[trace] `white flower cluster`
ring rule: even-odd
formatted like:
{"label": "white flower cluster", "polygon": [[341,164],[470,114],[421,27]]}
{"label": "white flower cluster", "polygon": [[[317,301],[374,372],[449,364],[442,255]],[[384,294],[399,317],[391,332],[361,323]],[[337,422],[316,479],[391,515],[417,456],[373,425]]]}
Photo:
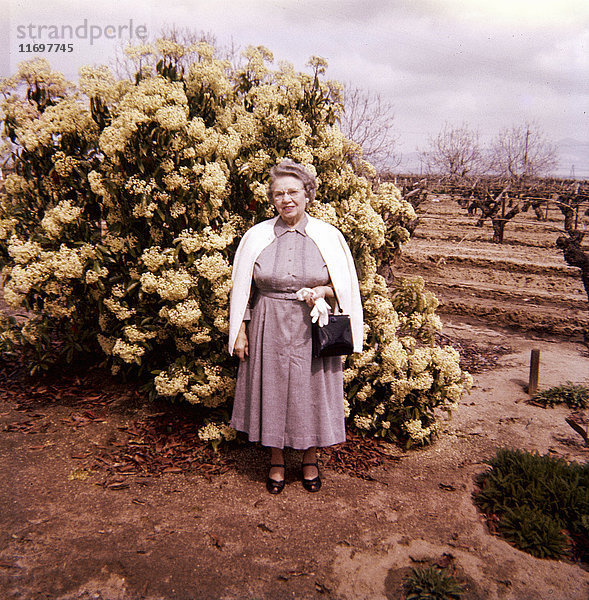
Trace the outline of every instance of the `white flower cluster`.
{"label": "white flower cluster", "polygon": [[132,363],[141,364],[141,358],[145,353],[145,348],[136,344],[130,344],[121,339],[117,339],[112,349],[112,354],[118,356],[127,363]]}
{"label": "white flower cluster", "polygon": [[172,369],[169,371],[164,371],[157,375],[154,381],[157,392],[162,396],[174,397],[179,394],[186,392],[188,389],[190,378],[190,373],[185,369]]}
{"label": "white flower cluster", "polygon": [[153,339],[157,336],[157,333],[152,331],[142,331],[138,329],[136,325],[124,326],[124,332],[125,336],[129,342],[133,343],[140,342],[144,342],[148,340]]}
{"label": "white flower cluster", "polygon": [[221,404],[229,398],[233,396],[235,388],[235,379],[233,375],[227,376],[222,375],[220,367],[204,363],[199,366],[203,370],[206,377],[206,381],[198,381],[190,386],[190,390],[183,395],[185,399],[194,404],[200,403],[207,407],[212,408]]}
{"label": "white flower cluster", "polygon": [[129,138],[136,132],[139,125],[151,121],[156,121],[163,127],[170,130],[180,129],[187,124],[187,99],[182,82],[170,82],[162,78],[145,78],[123,97],[117,108],[118,114],[109,126],[104,129],[100,136],[100,148],[108,156],[116,161],[118,153],[124,149]]}
{"label": "white flower cluster", "polygon": [[107,197],[107,192],[104,186],[103,181],[101,174],[95,171],[90,171],[87,176],[90,187],[92,191],[97,195],[103,197]]}
{"label": "white flower cluster", "polygon": [[345,385],[349,384],[354,380],[357,375],[357,369],[352,368],[348,368],[343,370],[343,381]]}
{"label": "white flower cluster", "polygon": [[207,137],[207,129],[204,120],[200,117],[195,117],[188,123],[187,130],[187,134],[195,141],[200,142],[204,141]]}
{"label": "white flower cluster", "polygon": [[409,367],[414,374],[420,374],[428,369],[430,365],[432,358],[431,348],[416,348],[413,353],[408,356]]}
{"label": "white flower cluster", "polygon": [[103,301],[104,305],[115,315],[118,320],[124,321],[136,314],[136,309],[125,306],[120,302],[114,298],[105,298]]}
{"label": "white flower cluster", "polygon": [[185,214],[187,209],[185,205],[180,202],[176,201],[177,202],[174,202],[170,208],[170,214],[173,218],[177,218],[182,215]]}
{"label": "white flower cluster", "polygon": [[71,200],[62,200],[53,208],[48,210],[42,220],[40,224],[50,238],[59,238],[64,226],[69,224],[77,220],[82,212],[82,208],[77,206],[72,205]]}
{"label": "white flower cluster", "polygon": [[199,47],[199,53],[201,56],[201,60],[192,64],[189,71],[187,79],[187,85],[191,91],[196,91],[200,88],[205,88],[209,90],[218,97],[222,97],[232,92],[232,83],[227,76],[227,71],[229,67],[229,63],[225,61],[215,60],[211,51],[211,47],[206,45],[202,44]]}
{"label": "white flower cluster", "polygon": [[208,208],[207,214],[208,220],[216,218],[219,214],[223,200],[227,197],[229,190],[227,177],[219,162],[210,162],[206,164],[203,174],[199,178],[199,185],[208,197],[207,209]]}
{"label": "white flower cluster", "polygon": [[[56,296],[60,296],[65,293],[65,288],[54,280],[60,280],[66,282],[72,279],[81,279],[84,274],[84,260],[81,256],[84,250],[68,248],[63,243],[58,251],[41,252],[39,256],[35,257],[36,247],[25,242],[21,242],[14,236],[11,240],[11,246],[15,255],[21,260],[27,259],[27,263],[16,262],[10,271],[10,276],[4,287],[4,297],[7,304],[12,307],[21,306],[26,295],[34,289],[44,284],[48,293]],[[48,306],[61,307],[60,312],[67,307],[67,300],[65,296],[59,303],[54,298]],[[70,307],[67,311],[69,316],[74,308]],[[50,288],[50,279],[53,283],[54,288]]]}
{"label": "white flower cluster", "polygon": [[368,430],[372,429],[374,422],[373,418],[367,416],[357,415],[354,418],[354,423],[357,428],[368,431]]}
{"label": "white flower cluster", "polygon": [[91,138],[96,132],[97,128],[89,112],[75,95],[59,101],[56,105],[50,106],[36,119],[24,124],[18,131],[22,144],[29,152],[35,152],[40,147],[52,146],[54,136],[60,136],[64,134],[75,134]]}
{"label": "white flower cluster", "polygon": [[332,204],[327,203],[323,203],[315,201],[309,206],[308,213],[314,217],[322,220],[335,226],[339,225],[338,224],[338,217],[335,208]]}
{"label": "white flower cluster", "polygon": [[155,293],[157,290],[158,281],[158,277],[150,272],[147,272],[142,274],[140,278],[141,286],[142,291],[149,293]]}
{"label": "white flower cluster", "polygon": [[220,135],[217,146],[217,151],[220,157],[229,161],[235,160],[239,153],[242,147],[242,140],[240,134],[234,129],[230,127],[225,134]]}
{"label": "white flower cluster", "polygon": [[62,74],[52,70],[48,60],[40,58],[35,58],[31,60],[18,63],[17,73],[12,78],[13,83],[17,84],[23,81],[27,83],[35,83],[40,87],[57,96],[63,94],[70,85]]}
{"label": "white flower cluster", "polygon": [[168,322],[177,327],[192,330],[196,324],[200,321],[202,314],[197,300],[193,298],[190,298],[176,304],[173,308],[162,307],[159,312],[160,317],[165,318]]}
{"label": "white flower cluster", "polygon": [[156,40],[156,48],[158,53],[165,56],[169,56],[177,58],[184,56],[186,52],[186,48],[181,44],[169,39],[161,38]]}
{"label": "white flower cluster", "polygon": [[54,277],[58,279],[78,279],[82,278],[84,273],[83,260],[80,255],[80,250],[68,247],[64,244],[61,244],[59,251],[51,253],[48,261],[53,270]]}
{"label": "white flower cluster", "polygon": [[139,196],[147,194],[151,194],[157,186],[156,181],[146,181],[142,178],[137,175],[134,175],[125,182],[124,186],[125,190],[130,191],[134,196]]}
{"label": "white flower cluster", "polygon": [[59,150],[52,158],[54,165],[55,172],[62,177],[66,178],[70,176],[74,170],[75,167],[79,164],[79,160],[75,159],[74,157],[68,156],[63,152]]}
{"label": "white flower cluster", "polygon": [[120,93],[119,85],[111,71],[107,66],[103,65],[97,66],[82,66],[79,70],[79,77],[78,84],[82,92],[91,98],[99,98],[104,104],[110,104],[119,99]]}
{"label": "white flower cluster", "polygon": [[105,267],[100,267],[96,270],[91,269],[86,271],[85,278],[85,282],[90,285],[96,284],[100,279],[107,277],[108,273],[108,269]]}
{"label": "white flower cluster", "polygon": [[[175,301],[182,300],[188,297],[191,287],[196,283],[194,279],[186,270],[182,268],[176,271],[172,270],[165,271],[162,276],[156,278],[155,290],[163,300]],[[142,287],[143,285],[143,275],[142,277]]]}
{"label": "white flower cluster", "polygon": [[230,277],[228,277],[222,281],[218,281],[216,285],[212,287],[216,303],[220,306],[228,306],[229,298],[232,288],[232,281]]}
{"label": "white flower cluster", "polygon": [[216,254],[211,256],[204,256],[195,263],[195,267],[200,275],[212,283],[217,282],[220,278],[229,277],[231,273],[231,267],[225,258],[220,254]]}
{"label": "white flower cluster", "polygon": [[369,399],[373,391],[373,386],[369,383],[367,383],[362,386],[360,390],[358,390],[355,396],[355,400],[359,402],[364,402]]}
{"label": "white flower cluster", "polygon": [[154,272],[158,270],[165,265],[172,265],[174,262],[174,253],[173,249],[162,250],[160,246],[153,246],[143,251],[141,258],[143,263],[149,271]]}
{"label": "white flower cluster", "polygon": [[139,218],[152,219],[157,209],[157,203],[153,202],[147,197],[142,197],[138,204],[133,207],[132,213],[134,217]]}
{"label": "white flower cluster", "polygon": [[125,54],[132,60],[138,60],[146,56],[150,55],[154,53],[154,47],[150,44],[136,44],[134,45],[127,45],[124,50]]}
{"label": "white flower cluster", "polygon": [[190,183],[187,177],[182,175],[179,172],[173,171],[168,173],[164,176],[162,180],[168,190],[171,192],[175,190],[189,190],[190,187]]}
{"label": "white flower cluster", "polygon": [[0,241],[8,239],[14,235],[15,226],[18,222],[16,218],[0,219]]}
{"label": "white flower cluster", "polygon": [[328,161],[342,155],[347,142],[340,129],[336,126],[324,129],[321,141],[321,145],[315,152],[317,159],[321,161]]}
{"label": "white flower cluster", "polygon": [[192,334],[190,338],[193,343],[197,345],[210,342],[212,338],[211,333],[209,329],[201,328],[195,328],[195,330]]}
{"label": "white flower cluster", "polygon": [[459,364],[460,356],[458,351],[454,348],[450,346],[445,346],[443,347],[436,347],[432,348],[432,355],[433,363],[440,372],[440,383],[450,383],[459,380],[462,374]]}
{"label": "white flower cluster", "polygon": [[188,117],[188,112],[187,108],[179,106],[166,106],[159,108],[155,114],[155,119],[164,129],[171,130],[179,130],[184,128],[188,122],[187,115]]}
{"label": "white flower cluster", "polygon": [[429,426],[424,428],[419,418],[414,420],[406,421],[403,425],[409,435],[410,439],[415,443],[421,444],[430,439],[431,436],[438,433],[440,426],[436,421]]}
{"label": "white flower cluster", "polygon": [[210,226],[205,227],[201,233],[195,233],[192,229],[184,230],[179,235],[174,241],[174,243],[179,243],[186,254],[192,254],[197,252],[202,249],[208,252],[213,251],[223,250],[234,241],[236,234],[236,230],[233,219],[224,224],[218,231],[213,230]]}
{"label": "white flower cluster", "polygon": [[31,241],[23,241],[15,236],[12,236],[9,242],[8,249],[9,254],[17,264],[25,264],[40,257],[42,253],[42,248],[38,243]]}
{"label": "white flower cluster", "polygon": [[374,209],[381,214],[390,213],[390,214],[402,217],[403,221],[408,222],[415,220],[417,216],[413,207],[410,203],[402,199],[400,190],[390,182],[380,183],[377,193],[371,196],[371,203]]}
{"label": "white flower cluster", "polygon": [[218,443],[224,440],[230,441],[236,438],[236,431],[226,424],[224,423],[218,423],[210,422],[198,430],[198,435],[201,440],[205,442],[213,443],[214,446],[218,446]]}
{"label": "white flower cluster", "polygon": [[227,318],[224,313],[219,313],[215,318],[214,322],[214,326],[220,333],[224,334],[228,334],[229,330],[229,322]]}

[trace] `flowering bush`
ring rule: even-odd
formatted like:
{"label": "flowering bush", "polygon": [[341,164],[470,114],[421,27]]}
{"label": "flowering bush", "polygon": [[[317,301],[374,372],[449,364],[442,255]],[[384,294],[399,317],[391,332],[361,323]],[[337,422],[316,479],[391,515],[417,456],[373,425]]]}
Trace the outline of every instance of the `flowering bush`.
{"label": "flowering bush", "polygon": [[274,214],[266,194],[268,169],[285,156],[294,159],[318,175],[318,197],[308,212],[338,227],[347,238],[356,260],[365,310],[365,352],[347,358],[345,373],[349,421],[363,432],[409,443],[428,443],[437,429],[436,409],[450,409],[469,385],[469,375],[460,369],[457,351],[429,344],[427,333],[440,328],[433,296],[423,290],[423,281],[405,282],[391,295],[379,270],[410,236],[404,226],[415,218],[415,212],[390,183],[375,189],[364,175],[375,175],[373,167],[362,160],[358,147],[343,136],[336,123],[341,107],[339,83],[324,80],[325,61],[315,57],[310,60],[311,73],[296,73],[288,63],[271,70],[272,56],[266,48],[248,48],[241,68],[216,58],[215,50],[204,42],[188,48],[161,39],[155,48],[143,46],[129,50],[140,63],[135,81],[117,81],[106,67],[81,69],[78,89],[70,85],[42,59],[21,64],[15,77],[3,82],[3,114],[5,142],[11,151],[15,171],[7,177],[0,207],[0,260],[3,266],[5,302],[12,307],[25,307],[36,316],[18,333],[13,322],[1,335],[0,349],[17,340],[45,356],[56,338],[76,341],[75,350],[102,350],[115,373],[123,369],[145,378],[152,393],[203,405],[208,415],[200,437],[215,444],[236,434],[225,424],[234,390],[235,361],[226,353],[232,258],[241,237],[251,225]]}

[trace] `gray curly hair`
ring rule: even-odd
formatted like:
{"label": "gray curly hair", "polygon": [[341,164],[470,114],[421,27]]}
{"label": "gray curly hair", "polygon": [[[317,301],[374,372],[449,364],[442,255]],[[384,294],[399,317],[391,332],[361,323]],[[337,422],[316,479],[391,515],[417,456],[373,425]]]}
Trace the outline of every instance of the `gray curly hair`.
{"label": "gray curly hair", "polygon": [[290,159],[285,159],[271,168],[269,173],[270,179],[267,194],[269,199],[272,200],[272,192],[276,179],[286,176],[291,176],[295,177],[301,181],[304,187],[305,193],[311,203],[315,198],[317,185],[315,176],[300,164]]}

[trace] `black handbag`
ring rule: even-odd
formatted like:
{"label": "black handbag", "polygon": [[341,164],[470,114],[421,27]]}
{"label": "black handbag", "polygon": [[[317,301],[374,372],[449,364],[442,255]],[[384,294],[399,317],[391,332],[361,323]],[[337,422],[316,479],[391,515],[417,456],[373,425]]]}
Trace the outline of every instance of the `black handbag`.
{"label": "black handbag", "polygon": [[[328,323],[322,327],[319,326],[318,321],[312,324],[312,350],[314,358],[330,356],[348,355],[353,352],[353,342],[350,318],[347,314],[330,314],[328,318]],[[336,301],[339,307],[340,313],[343,312],[336,295]]]}

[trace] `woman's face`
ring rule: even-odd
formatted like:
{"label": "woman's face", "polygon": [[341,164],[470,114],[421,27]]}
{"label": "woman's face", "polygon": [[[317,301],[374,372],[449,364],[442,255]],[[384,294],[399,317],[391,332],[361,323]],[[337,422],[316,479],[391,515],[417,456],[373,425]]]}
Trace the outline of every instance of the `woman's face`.
{"label": "woman's face", "polygon": [[290,227],[295,226],[303,217],[308,200],[301,180],[293,176],[283,176],[276,179],[272,187],[272,199],[277,211],[284,222]]}

